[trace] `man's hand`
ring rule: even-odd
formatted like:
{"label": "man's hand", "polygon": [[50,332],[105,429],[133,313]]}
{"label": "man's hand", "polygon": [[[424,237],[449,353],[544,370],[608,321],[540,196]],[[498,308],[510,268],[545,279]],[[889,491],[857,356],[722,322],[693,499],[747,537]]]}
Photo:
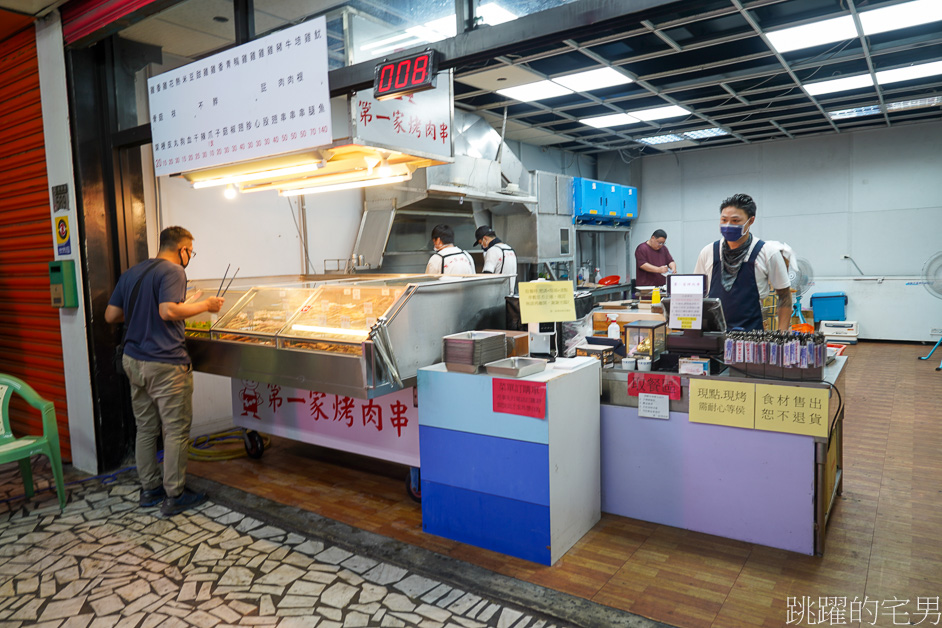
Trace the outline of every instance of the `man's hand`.
{"label": "man's hand", "polygon": [[207,311],[214,313],[219,312],[224,302],[224,297],[219,297],[212,296],[205,299],[206,307]]}

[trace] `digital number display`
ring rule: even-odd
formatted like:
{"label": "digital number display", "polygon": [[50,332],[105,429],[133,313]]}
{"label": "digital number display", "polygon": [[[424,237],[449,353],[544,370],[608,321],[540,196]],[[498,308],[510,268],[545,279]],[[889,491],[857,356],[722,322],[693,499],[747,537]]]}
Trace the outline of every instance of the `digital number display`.
{"label": "digital number display", "polygon": [[413,56],[387,61],[376,65],[374,72],[374,98],[381,100],[434,88],[438,67],[437,51],[431,50]]}

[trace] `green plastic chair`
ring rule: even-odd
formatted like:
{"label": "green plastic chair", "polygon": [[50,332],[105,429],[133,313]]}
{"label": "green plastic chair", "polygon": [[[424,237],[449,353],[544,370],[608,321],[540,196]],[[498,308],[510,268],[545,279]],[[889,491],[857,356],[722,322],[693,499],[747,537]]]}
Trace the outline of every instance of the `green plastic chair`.
{"label": "green plastic chair", "polygon": [[[60,508],[64,510],[66,501],[55,411],[53,403],[44,399],[30,386],[16,377],[0,374],[0,464],[18,461],[25,489],[25,493],[28,498],[34,496],[34,487],[30,462],[30,457],[36,454],[45,454],[49,459],[55,481]],[[11,432],[9,422],[9,404],[13,392],[17,392],[29,405],[42,411],[43,436],[27,436],[17,439]]]}

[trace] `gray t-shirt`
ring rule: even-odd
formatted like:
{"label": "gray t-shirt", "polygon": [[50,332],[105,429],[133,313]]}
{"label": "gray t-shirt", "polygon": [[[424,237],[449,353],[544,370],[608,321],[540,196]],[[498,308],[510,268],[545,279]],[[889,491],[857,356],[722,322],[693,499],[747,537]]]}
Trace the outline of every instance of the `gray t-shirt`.
{"label": "gray t-shirt", "polygon": [[[124,310],[127,333],[124,350],[126,355],[139,360],[175,364],[190,364],[190,359],[186,351],[184,339],[185,330],[184,321],[164,321],[159,314],[159,304],[163,302],[181,303],[186,299],[186,275],[182,266],[168,261],[151,259],[137,264],[122,274],[108,303]],[[129,308],[131,294],[137,281],[148,268],[156,262],[157,266],[142,280],[136,303]],[[132,317],[126,317],[130,309]]]}

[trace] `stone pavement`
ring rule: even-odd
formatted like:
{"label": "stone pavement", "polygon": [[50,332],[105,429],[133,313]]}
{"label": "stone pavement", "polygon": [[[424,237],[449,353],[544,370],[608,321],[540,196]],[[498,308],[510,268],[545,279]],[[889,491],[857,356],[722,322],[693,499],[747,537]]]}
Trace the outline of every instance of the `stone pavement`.
{"label": "stone pavement", "polygon": [[[654,622],[506,577],[464,563],[196,478],[190,483],[200,490],[209,488],[212,500],[193,511],[162,519],[157,508],[139,509],[137,477],[133,470],[70,484],[67,509],[60,514],[54,491],[46,490],[25,501],[18,469],[14,464],[0,466],[0,627],[111,628],[264,626],[293,627],[548,628],[567,626],[655,626]],[[49,478],[47,465],[34,459],[34,479]]]}

